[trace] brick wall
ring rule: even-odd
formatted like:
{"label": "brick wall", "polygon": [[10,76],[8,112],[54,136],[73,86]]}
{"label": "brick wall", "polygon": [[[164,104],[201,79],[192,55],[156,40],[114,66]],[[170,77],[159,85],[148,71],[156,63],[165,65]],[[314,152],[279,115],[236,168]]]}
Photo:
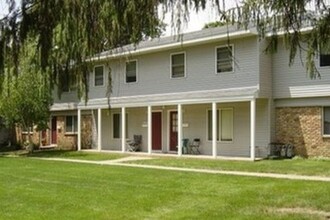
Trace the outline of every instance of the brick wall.
{"label": "brick wall", "polygon": [[[69,134],[65,132],[65,121],[66,116],[57,116],[57,145],[59,149],[73,150],[77,149],[77,133]],[[82,149],[90,149],[92,142],[91,143],[92,137],[92,115],[83,115],[81,123],[81,135],[82,135],[81,139]],[[28,140],[28,136],[26,132],[22,132],[21,128],[17,127],[16,130],[16,136],[18,141],[22,144]],[[49,128],[44,134],[42,140],[42,146],[49,145],[50,135],[51,132]],[[40,133],[34,130],[32,134],[32,142],[38,146],[40,142]]]}
{"label": "brick wall", "polygon": [[69,134],[65,132],[65,120],[66,116],[57,116],[57,144],[58,148],[67,150],[68,149],[73,149],[71,150],[77,149],[77,135],[75,134]]}
{"label": "brick wall", "polygon": [[325,156],[330,157],[330,138],[322,138],[322,107],[286,107],[284,108],[276,108],[276,142],[290,143],[295,146],[295,153],[301,156],[307,157],[310,156]]}

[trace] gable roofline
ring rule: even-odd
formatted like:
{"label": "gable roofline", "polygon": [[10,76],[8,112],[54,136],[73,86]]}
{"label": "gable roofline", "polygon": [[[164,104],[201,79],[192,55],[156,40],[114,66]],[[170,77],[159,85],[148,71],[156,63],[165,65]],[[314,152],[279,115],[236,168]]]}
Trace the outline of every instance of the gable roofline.
{"label": "gable roofline", "polygon": [[230,40],[234,39],[247,37],[252,36],[256,36],[257,34],[256,30],[252,29],[240,30],[232,26],[228,28],[227,27],[213,28],[187,33],[182,35],[181,39],[177,36],[163,37],[150,40],[143,41],[136,45],[127,45],[122,47],[107,51],[101,53],[89,59],[89,61],[101,61],[107,59],[113,59],[127,56],[140,55],[152,53],[179,48],[204,44],[230,39]]}

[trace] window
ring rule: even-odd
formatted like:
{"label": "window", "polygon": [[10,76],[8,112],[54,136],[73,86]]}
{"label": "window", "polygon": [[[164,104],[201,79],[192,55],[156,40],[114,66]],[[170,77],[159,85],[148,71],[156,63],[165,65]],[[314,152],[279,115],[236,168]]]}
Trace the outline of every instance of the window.
{"label": "window", "polygon": [[171,57],[171,77],[174,78],[180,78],[185,76],[185,53],[181,53],[177,54],[172,54]]}
{"label": "window", "polygon": [[126,83],[130,83],[137,82],[137,61],[131,61],[126,63]]}
{"label": "window", "polygon": [[233,71],[233,46],[226,46],[224,47],[217,47],[216,50],[216,73],[231,72]]}
{"label": "window", "polygon": [[[114,113],[113,116],[113,137],[114,139],[118,139],[121,138],[121,114],[119,113]],[[128,114],[126,114],[126,137],[129,135],[127,135],[128,133]]]}
{"label": "window", "polygon": [[[229,141],[233,141],[233,109],[229,108],[225,108],[223,109],[217,110],[217,123],[216,121],[217,129],[217,141],[221,141],[225,142]],[[208,127],[207,125],[208,130],[207,133],[209,142],[210,141],[212,141],[212,111],[208,109],[207,115],[208,121],[207,119]]]}
{"label": "window", "polygon": [[329,46],[325,46],[321,48],[320,55],[320,67],[323,67],[330,66],[330,44]]}
{"label": "window", "polygon": [[103,86],[104,84],[104,67],[102,66],[96,66],[94,69],[94,86]]}
{"label": "window", "polygon": [[330,107],[324,107],[323,110],[323,134],[326,135],[330,135]]}
{"label": "window", "polygon": [[60,84],[63,92],[68,92],[75,91],[77,87],[77,83],[76,76],[73,74],[64,74],[62,77],[61,75],[60,82],[61,80]]}
{"label": "window", "polygon": [[220,122],[221,123],[220,128],[220,135],[221,141],[232,141],[233,139],[233,109],[221,109],[220,112],[221,117]]}
{"label": "window", "polygon": [[78,128],[77,123],[77,116],[66,116],[66,123],[65,132],[68,133],[73,133],[77,132],[78,129],[76,128]]}

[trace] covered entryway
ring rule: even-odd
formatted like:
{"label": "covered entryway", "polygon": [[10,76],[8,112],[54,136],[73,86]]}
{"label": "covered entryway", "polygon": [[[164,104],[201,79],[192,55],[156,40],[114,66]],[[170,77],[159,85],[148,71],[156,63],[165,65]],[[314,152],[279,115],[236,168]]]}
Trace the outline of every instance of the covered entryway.
{"label": "covered entryway", "polygon": [[153,112],[152,115],[152,150],[160,151],[162,148],[162,112]]}

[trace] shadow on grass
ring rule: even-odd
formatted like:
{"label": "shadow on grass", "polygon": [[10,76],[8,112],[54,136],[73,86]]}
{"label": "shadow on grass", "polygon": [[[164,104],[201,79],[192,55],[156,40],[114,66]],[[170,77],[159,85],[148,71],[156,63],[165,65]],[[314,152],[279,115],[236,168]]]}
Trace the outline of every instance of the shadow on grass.
{"label": "shadow on grass", "polygon": [[65,150],[60,150],[54,149],[56,150],[49,150],[35,151],[32,153],[27,154],[26,156],[31,157],[37,157],[54,158],[64,158],[68,157],[73,158],[77,157],[78,158],[88,157],[89,155],[88,153],[78,152],[79,151]]}

